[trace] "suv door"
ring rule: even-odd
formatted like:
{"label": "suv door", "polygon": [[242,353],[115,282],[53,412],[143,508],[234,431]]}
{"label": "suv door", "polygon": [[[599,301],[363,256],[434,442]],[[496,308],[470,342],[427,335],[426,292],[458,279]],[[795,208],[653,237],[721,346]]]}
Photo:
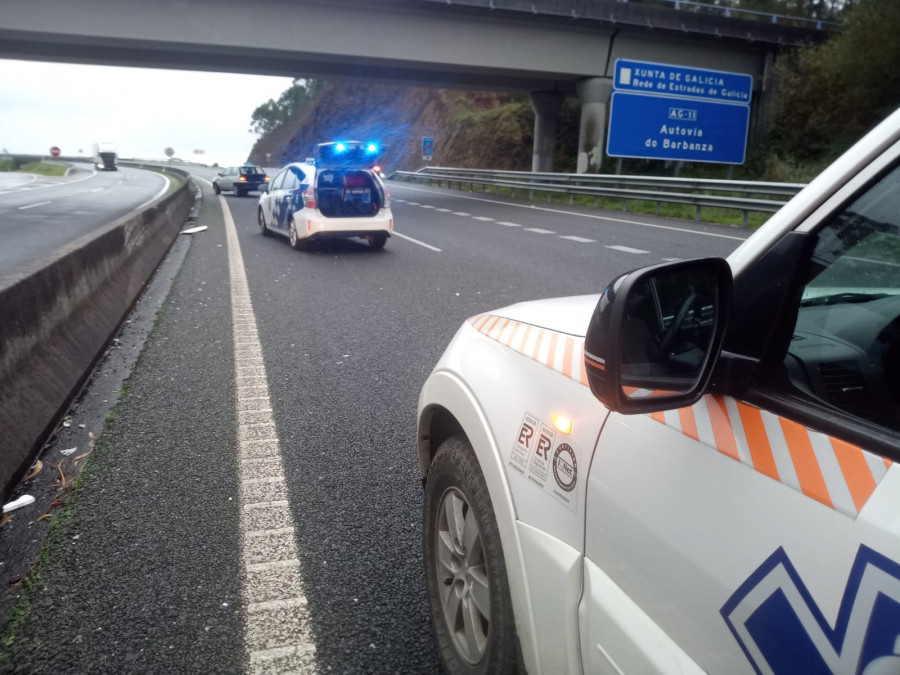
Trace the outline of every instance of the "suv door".
{"label": "suv door", "polygon": [[600,437],[588,478],[585,578],[581,631],[585,671],[596,672],[610,669],[655,671],[697,666],[711,673],[863,672],[874,663],[889,669],[900,665],[900,620],[900,471],[893,464],[900,444],[900,147],[893,147],[869,181],[830,212],[813,216],[797,230],[815,237],[796,270],[782,315],[751,383],[740,396],[709,394],[689,408],[637,416],[610,415]]}

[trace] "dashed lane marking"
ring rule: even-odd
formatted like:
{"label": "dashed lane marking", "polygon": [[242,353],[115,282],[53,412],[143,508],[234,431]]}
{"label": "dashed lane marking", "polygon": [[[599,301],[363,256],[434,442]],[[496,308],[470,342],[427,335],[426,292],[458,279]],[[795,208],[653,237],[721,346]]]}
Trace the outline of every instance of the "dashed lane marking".
{"label": "dashed lane marking", "polygon": [[626,246],[616,245],[607,245],[606,248],[622,252],[634,254],[646,254],[650,252],[645,250],[630,247]]}
{"label": "dashed lane marking", "polygon": [[395,230],[393,233],[394,235],[426,248],[432,250],[436,252],[441,252],[441,249],[413,238],[409,236],[401,234]]}
{"label": "dashed lane marking", "polygon": [[451,213],[452,211],[452,209],[442,208],[437,208],[436,211],[438,212],[447,213]]}
{"label": "dashed lane marking", "polygon": [[[623,224],[634,225],[651,228],[681,232],[688,234],[743,241],[748,237],[742,237],[679,227],[651,223],[628,219],[598,215],[539,206],[532,204],[523,204],[464,195],[412,187],[408,185],[397,185],[397,189],[409,190],[444,197],[448,196],[456,198],[484,202],[517,208],[522,208],[534,211],[539,211]],[[454,213],[458,215],[470,215],[461,213]]]}
{"label": "dashed lane marking", "polygon": [[597,240],[571,235],[567,236],[561,236],[559,238],[574,241],[580,243],[592,243]]}
{"label": "dashed lane marking", "polygon": [[502,225],[508,227],[521,227],[521,225],[517,223],[505,221],[497,221],[497,224]]}
{"label": "dashed lane marking", "polygon": [[492,222],[496,219],[493,218],[480,216],[474,216],[473,219],[475,220],[487,222]]}
{"label": "dashed lane marking", "polygon": [[435,207],[430,205],[422,204],[421,203],[421,208],[428,209],[434,209]]}
{"label": "dashed lane marking", "polygon": [[540,234],[553,234],[556,232],[548,230],[539,228],[524,228],[526,232],[527,231]]}
{"label": "dashed lane marking", "polygon": [[[296,528],[287,496],[282,457],[272,414],[265,367],[257,358],[261,350],[242,256],[234,222],[225,198],[220,195],[219,200],[225,221],[231,286],[235,374],[238,426],[239,492],[244,619],[244,635],[249,673],[317,673],[316,651],[312,635],[296,540]],[[255,409],[247,411],[241,404],[249,401],[259,402]],[[241,375],[249,370],[255,374]],[[238,322],[246,328],[236,328]]]}
{"label": "dashed lane marking", "polygon": [[469,217],[471,214],[464,212],[451,212],[452,214],[453,215],[465,217]]}
{"label": "dashed lane marking", "polygon": [[25,210],[52,203],[52,201],[43,201],[45,202],[41,202],[33,204],[20,207],[18,207],[18,210]]}

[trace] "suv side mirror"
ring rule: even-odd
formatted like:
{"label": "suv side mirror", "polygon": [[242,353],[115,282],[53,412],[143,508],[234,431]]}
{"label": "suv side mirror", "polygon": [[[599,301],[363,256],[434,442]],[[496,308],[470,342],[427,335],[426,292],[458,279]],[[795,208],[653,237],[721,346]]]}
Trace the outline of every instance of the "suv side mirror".
{"label": "suv side mirror", "polygon": [[609,409],[626,414],[646,413],[692,405],[703,395],[722,347],[732,293],[732,277],[730,265],[722,258],[709,258],[654,265],[617,277],[605,290],[594,312],[585,337],[585,367],[592,393]]}

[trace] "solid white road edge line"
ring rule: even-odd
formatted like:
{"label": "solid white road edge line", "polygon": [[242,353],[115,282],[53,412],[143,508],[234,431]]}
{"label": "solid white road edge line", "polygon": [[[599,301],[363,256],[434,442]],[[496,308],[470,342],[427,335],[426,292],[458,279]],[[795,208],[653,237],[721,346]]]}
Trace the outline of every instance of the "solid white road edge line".
{"label": "solid white road edge line", "polygon": [[[250,673],[311,673],[317,671],[316,652],[311,630],[296,540],[296,529],[287,496],[281,451],[271,410],[264,365],[254,363],[254,384],[245,383],[248,377],[237,375],[245,364],[246,345],[253,345],[253,351],[261,350],[240,246],[235,225],[226,199],[219,195],[225,223],[231,287],[232,322],[252,323],[252,330],[234,328],[236,405],[238,420],[239,494],[244,612],[244,639]],[[241,422],[242,416],[249,412],[239,402],[248,400],[259,401],[252,411],[254,422]],[[264,483],[254,479],[263,466],[267,479]],[[251,465],[244,462],[248,459],[255,459]]]}
{"label": "solid white road edge line", "polygon": [[441,252],[441,249],[413,238],[409,236],[401,234],[395,230],[392,234],[402,238],[429,249],[437,252]]}
{"label": "solid white road edge line", "polygon": [[149,204],[155,201],[164,195],[169,188],[170,184],[170,180],[167,175],[160,173],[155,174],[159,176],[164,179],[164,184],[160,191],[153,197],[145,202],[138,206],[135,210],[140,210]]}
{"label": "solid white road edge line", "polygon": [[496,200],[454,194],[446,192],[437,192],[430,190],[395,184],[391,187],[439,195],[503,205],[514,207],[587,218],[599,220],[681,232],[698,235],[743,241],[747,238],[709,232],[704,232],[688,229],[610,217],[536,206],[528,204],[518,204]]}

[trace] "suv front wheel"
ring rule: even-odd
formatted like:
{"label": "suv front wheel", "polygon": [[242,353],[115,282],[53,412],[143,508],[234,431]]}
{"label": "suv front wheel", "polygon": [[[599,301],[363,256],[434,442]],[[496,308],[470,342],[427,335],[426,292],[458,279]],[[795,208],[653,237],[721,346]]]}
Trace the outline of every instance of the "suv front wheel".
{"label": "suv front wheel", "polygon": [[425,488],[423,519],[424,554],[432,619],[442,664],[447,673],[466,675],[498,674],[511,675],[520,671],[519,649],[499,532],[485,480],[471,446],[463,436],[455,436],[441,444],[430,468]]}

